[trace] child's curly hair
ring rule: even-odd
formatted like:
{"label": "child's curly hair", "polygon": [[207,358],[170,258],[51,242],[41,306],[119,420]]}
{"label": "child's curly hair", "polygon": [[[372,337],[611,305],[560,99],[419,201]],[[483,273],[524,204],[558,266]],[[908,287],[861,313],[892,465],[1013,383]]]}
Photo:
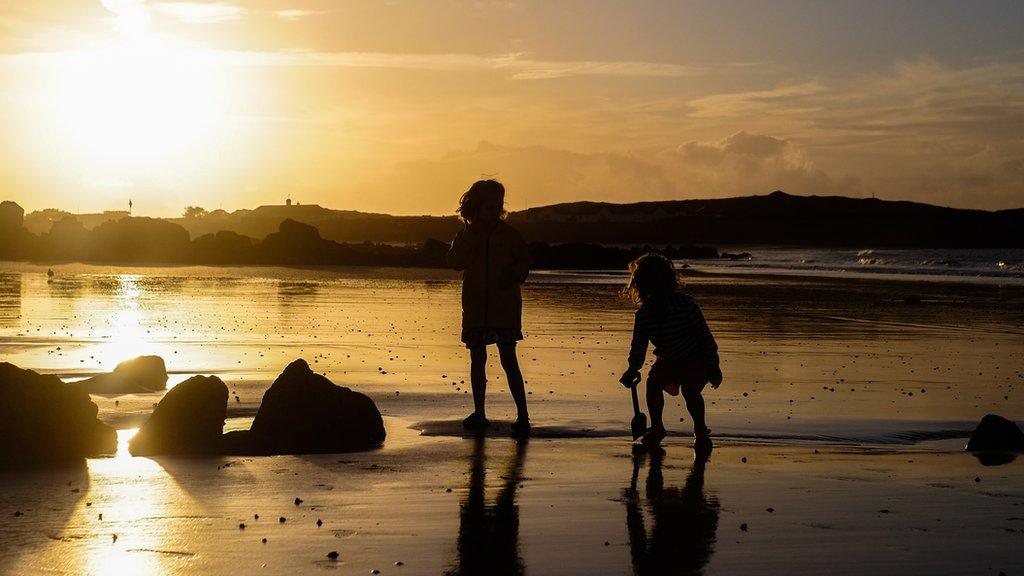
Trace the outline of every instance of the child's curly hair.
{"label": "child's curly hair", "polygon": [[[472,220],[477,214],[481,206],[489,196],[496,197],[500,205],[504,207],[505,188],[501,183],[493,179],[486,179],[475,182],[461,197],[457,212],[463,221],[468,222]],[[502,219],[507,215],[504,209],[501,214]]]}
{"label": "child's curly hair", "polygon": [[682,283],[679,273],[675,269],[672,261],[661,255],[653,253],[647,253],[637,258],[629,264],[630,278],[628,283],[621,291],[622,296],[632,301],[634,305],[639,306],[659,299],[676,291]]}

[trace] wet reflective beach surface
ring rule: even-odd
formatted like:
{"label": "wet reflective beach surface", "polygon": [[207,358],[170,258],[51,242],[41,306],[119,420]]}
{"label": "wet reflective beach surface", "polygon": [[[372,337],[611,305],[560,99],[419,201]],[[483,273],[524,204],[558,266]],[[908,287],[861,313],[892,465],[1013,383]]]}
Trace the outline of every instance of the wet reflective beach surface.
{"label": "wet reflective beach surface", "polygon": [[[125,452],[70,468],[1,473],[0,573],[127,574],[255,572],[280,575],[335,570],[339,573],[471,574],[790,573],[797,569],[829,573],[1017,573],[1024,567],[1016,553],[1024,537],[1024,477],[1021,460],[988,468],[958,449],[979,418],[989,412],[1024,420],[1024,289],[1014,285],[692,274],[687,280],[719,341],[725,374],[723,388],[707,392],[709,422],[719,440],[710,458],[696,457],[688,444],[689,420],[676,397],[666,407],[671,436],[665,454],[632,454],[628,443],[630,400],[616,380],[628,348],[631,310],[616,294],[622,277],[597,274],[539,274],[524,288],[526,340],[519,346],[536,433],[527,444],[507,439],[503,423],[515,414],[496,361],[491,362],[489,413],[500,425],[488,440],[463,439],[457,422],[470,410],[467,355],[458,342],[458,278],[445,271],[359,269],[55,267],[52,279],[40,266],[5,264],[0,270],[0,360],[73,379],[112,369],[120,361],[145,353],[163,356],[174,384],[196,373],[217,374],[230,386],[229,427],[243,427],[258,406],[264,390],[289,361],[301,356],[334,381],[371,395],[387,417],[389,439],[382,450],[333,456],[254,458],[133,458]],[[158,393],[93,398],[125,442],[161,397]]]}

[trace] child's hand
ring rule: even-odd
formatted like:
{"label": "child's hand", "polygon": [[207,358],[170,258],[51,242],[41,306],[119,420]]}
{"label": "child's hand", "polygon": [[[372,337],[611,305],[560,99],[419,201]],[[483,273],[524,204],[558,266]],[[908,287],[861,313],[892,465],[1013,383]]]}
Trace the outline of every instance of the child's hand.
{"label": "child's hand", "polygon": [[721,371],[720,367],[716,366],[711,370],[711,374],[709,376],[709,381],[711,384],[713,389],[717,389],[721,384],[723,379],[723,375]]}
{"label": "child's hand", "polygon": [[639,371],[631,369],[627,369],[622,375],[618,381],[626,388],[632,388],[638,385],[642,379],[641,374]]}

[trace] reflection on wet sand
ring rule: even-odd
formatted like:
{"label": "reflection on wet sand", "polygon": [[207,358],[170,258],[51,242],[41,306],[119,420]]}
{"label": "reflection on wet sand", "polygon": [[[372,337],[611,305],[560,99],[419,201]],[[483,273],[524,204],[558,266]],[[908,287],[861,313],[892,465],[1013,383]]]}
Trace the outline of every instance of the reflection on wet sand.
{"label": "reflection on wet sand", "polygon": [[446,573],[451,576],[486,575],[520,575],[525,572],[519,544],[519,509],[516,503],[516,491],[521,481],[527,446],[526,440],[514,442],[515,450],[505,467],[500,490],[494,504],[486,504],[486,438],[475,438],[470,467],[468,492],[460,506],[460,522],[457,546],[457,557]]}
{"label": "reflection on wet sand", "polygon": [[669,574],[678,575],[702,574],[714,550],[720,507],[717,498],[704,494],[704,474],[710,452],[698,452],[682,488],[666,487],[663,471],[664,451],[652,452],[645,487],[645,496],[651,517],[651,528],[649,533],[637,487],[640,468],[647,456],[646,452],[634,452],[632,474],[629,487],[623,491],[632,562],[635,575]]}
{"label": "reflection on wet sand", "polygon": [[17,327],[20,322],[22,302],[22,275],[19,273],[0,273],[0,327],[6,328]]}

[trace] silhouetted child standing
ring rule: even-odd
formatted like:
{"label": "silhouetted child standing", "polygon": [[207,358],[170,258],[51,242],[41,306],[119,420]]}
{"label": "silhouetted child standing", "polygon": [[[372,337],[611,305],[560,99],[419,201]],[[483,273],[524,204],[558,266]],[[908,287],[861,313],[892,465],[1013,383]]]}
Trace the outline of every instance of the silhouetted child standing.
{"label": "silhouetted child standing", "polygon": [[471,353],[471,384],[475,411],[463,421],[464,428],[480,430],[489,426],[485,411],[487,345],[496,344],[509,387],[517,408],[518,418],[512,426],[514,434],[529,434],[530,426],[524,382],[516,354],[516,343],[523,338],[521,323],[522,303],[520,285],[527,278],[530,263],[527,246],[518,231],[505,222],[504,200],[505,190],[502,184],[494,180],[482,180],[475,183],[461,198],[458,212],[466,226],[455,237],[447,256],[448,265],[463,272],[462,309],[462,341]]}
{"label": "silhouetted child standing", "polygon": [[631,278],[623,292],[637,305],[627,369],[619,380],[627,389],[638,385],[641,379],[640,370],[644,363],[649,342],[653,343],[655,360],[648,373],[646,397],[652,425],[642,441],[648,447],[659,446],[666,434],[662,416],[664,402],[662,390],[674,396],[681,390],[694,425],[695,445],[710,445],[710,431],[705,422],[705,409],[702,390],[709,381],[715,389],[722,381],[716,342],[699,307],[692,298],[681,291],[679,278],[670,260],[657,254],[647,254],[630,263]]}

